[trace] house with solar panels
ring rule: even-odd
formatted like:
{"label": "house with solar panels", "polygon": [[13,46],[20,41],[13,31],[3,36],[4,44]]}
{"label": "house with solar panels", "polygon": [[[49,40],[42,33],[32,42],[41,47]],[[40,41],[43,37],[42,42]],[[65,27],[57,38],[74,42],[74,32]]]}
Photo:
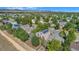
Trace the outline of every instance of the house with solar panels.
{"label": "house with solar panels", "polygon": [[38,32],[37,31],[36,36],[41,38],[47,41],[51,39],[50,37],[50,33],[48,29],[46,29],[40,32]]}
{"label": "house with solar panels", "polygon": [[18,29],[19,28],[19,24],[16,22],[12,22],[12,29]]}
{"label": "house with solar panels", "polygon": [[62,42],[64,42],[64,40],[60,35],[60,31],[58,30],[53,29],[55,28],[49,28],[51,29],[46,29],[40,32],[37,32],[36,35],[37,37],[41,37],[40,38],[45,40],[46,41],[51,41],[52,39],[56,39]]}

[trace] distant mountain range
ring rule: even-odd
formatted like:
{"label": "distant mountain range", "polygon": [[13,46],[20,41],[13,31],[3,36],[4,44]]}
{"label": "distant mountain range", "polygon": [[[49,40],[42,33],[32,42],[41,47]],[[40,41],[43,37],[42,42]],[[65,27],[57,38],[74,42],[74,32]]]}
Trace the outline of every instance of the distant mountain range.
{"label": "distant mountain range", "polygon": [[79,12],[79,7],[0,7],[0,11],[10,11],[8,10],[14,11],[12,10],[17,11],[41,11],[44,12],[42,11],[47,12],[45,11],[52,12]]}
{"label": "distant mountain range", "polygon": [[51,11],[40,7],[0,7],[0,11]]}

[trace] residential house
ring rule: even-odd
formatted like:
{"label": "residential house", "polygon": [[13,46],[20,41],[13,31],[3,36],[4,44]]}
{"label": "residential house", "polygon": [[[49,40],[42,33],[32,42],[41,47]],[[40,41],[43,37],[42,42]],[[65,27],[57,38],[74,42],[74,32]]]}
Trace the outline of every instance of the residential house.
{"label": "residential house", "polygon": [[79,51],[79,42],[75,42],[70,45],[70,49],[73,51]]}
{"label": "residential house", "polygon": [[12,24],[12,29],[18,29],[19,28],[19,24],[18,23],[14,21],[13,22],[10,20],[6,19],[2,21],[4,25],[5,24]]}
{"label": "residential house", "polygon": [[47,41],[52,39],[52,37],[48,29],[46,29],[40,32],[37,32],[36,35],[37,37],[41,37],[43,39]]}
{"label": "residential house", "polygon": [[19,28],[19,24],[17,22],[13,22],[12,25],[12,29],[18,29]]}
{"label": "residential house", "polygon": [[55,30],[54,28],[48,28],[50,29],[46,29],[40,32],[38,32],[37,31],[36,36],[41,38],[47,41],[51,41],[52,39],[56,39],[62,42],[64,42],[64,40],[61,36],[60,38],[60,34],[59,30]]}
{"label": "residential house", "polygon": [[31,26],[27,24],[25,25],[20,25],[20,27],[26,31],[26,32],[30,34],[32,30],[33,30],[37,27],[34,25]]}
{"label": "residential house", "polygon": [[60,28],[62,28],[68,23],[66,21],[59,21]]}
{"label": "residential house", "polygon": [[11,22],[7,19],[6,19],[2,20],[3,25],[4,24],[7,24]]}
{"label": "residential house", "polygon": [[68,23],[69,22],[70,22],[71,19],[72,21],[72,17],[68,17],[66,18]]}

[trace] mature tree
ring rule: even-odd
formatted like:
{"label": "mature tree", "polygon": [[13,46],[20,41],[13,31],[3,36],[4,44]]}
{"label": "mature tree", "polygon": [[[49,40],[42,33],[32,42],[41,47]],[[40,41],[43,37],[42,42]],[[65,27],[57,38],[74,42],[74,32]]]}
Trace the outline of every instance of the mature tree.
{"label": "mature tree", "polygon": [[71,45],[72,41],[73,43],[76,38],[75,34],[73,29],[71,29],[68,34],[65,41],[64,40],[63,46],[63,50],[68,51],[66,50],[70,50],[70,43]]}
{"label": "mature tree", "polygon": [[6,25],[2,25],[1,24],[0,29],[5,30],[11,30],[12,29],[12,25],[10,24],[4,24]]}
{"label": "mature tree", "polygon": [[23,18],[21,17],[17,17],[16,20],[18,23],[23,24],[27,24],[32,25],[32,16],[24,16]]}
{"label": "mature tree", "polygon": [[38,23],[37,28],[31,32],[35,33],[46,29],[48,29],[48,24],[44,24]]}
{"label": "mature tree", "polygon": [[55,29],[59,29],[59,25],[57,17],[53,16],[51,20],[53,23],[53,24],[57,25],[55,27]]}
{"label": "mature tree", "polygon": [[22,40],[23,41],[24,41],[28,40],[29,36],[28,33],[26,33],[23,29],[19,28],[18,30],[13,30],[13,35]]}
{"label": "mature tree", "polygon": [[59,29],[59,23],[57,23],[55,27],[55,29]]}
{"label": "mature tree", "polygon": [[66,38],[66,34],[64,30],[60,32],[60,36],[64,38],[65,40]]}
{"label": "mature tree", "polygon": [[77,15],[74,14],[72,17],[72,19],[77,19]]}
{"label": "mature tree", "polygon": [[18,16],[15,20],[19,23],[21,23],[21,19],[22,21],[21,17]]}
{"label": "mature tree", "polygon": [[75,24],[74,24],[70,22],[68,22],[64,27],[64,29],[68,30],[72,28],[74,29],[75,28]]}
{"label": "mature tree", "polygon": [[65,51],[69,51],[70,50],[70,46],[67,40],[65,40],[63,44],[62,42],[63,49],[61,50]]}
{"label": "mature tree", "polygon": [[61,42],[55,39],[53,39],[53,40],[48,42],[47,47],[49,51],[58,51],[62,49]]}
{"label": "mature tree", "polygon": [[63,21],[67,21],[66,18],[68,16],[64,15],[63,14],[62,19]]}
{"label": "mature tree", "polygon": [[45,22],[49,22],[49,20],[51,16],[50,15],[45,18],[44,19]]}
{"label": "mature tree", "polygon": [[73,41],[77,38],[76,37],[75,33],[73,29],[72,28],[69,32],[68,36],[67,34],[67,39],[66,39],[69,43],[70,44],[73,42],[75,42]]}
{"label": "mature tree", "polygon": [[31,41],[34,46],[38,46],[40,43],[38,36],[37,38],[36,35],[33,35],[31,39]]}
{"label": "mature tree", "polygon": [[5,25],[4,25],[7,30],[11,29],[12,27],[12,25],[11,24],[7,24]]}
{"label": "mature tree", "polygon": [[58,22],[56,18],[54,17],[51,19],[54,24],[57,24]]}
{"label": "mature tree", "polygon": [[76,24],[77,19],[72,19],[70,22],[74,24]]}
{"label": "mature tree", "polygon": [[76,29],[78,29],[79,27],[79,19],[77,19],[76,24]]}

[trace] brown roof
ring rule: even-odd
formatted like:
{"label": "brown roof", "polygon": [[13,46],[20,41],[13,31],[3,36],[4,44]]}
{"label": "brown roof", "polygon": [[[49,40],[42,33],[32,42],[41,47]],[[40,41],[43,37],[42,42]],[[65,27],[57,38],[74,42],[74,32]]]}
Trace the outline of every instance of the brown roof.
{"label": "brown roof", "polygon": [[74,50],[79,50],[79,42],[74,42],[76,43],[72,43],[70,47],[71,48],[76,49]]}

